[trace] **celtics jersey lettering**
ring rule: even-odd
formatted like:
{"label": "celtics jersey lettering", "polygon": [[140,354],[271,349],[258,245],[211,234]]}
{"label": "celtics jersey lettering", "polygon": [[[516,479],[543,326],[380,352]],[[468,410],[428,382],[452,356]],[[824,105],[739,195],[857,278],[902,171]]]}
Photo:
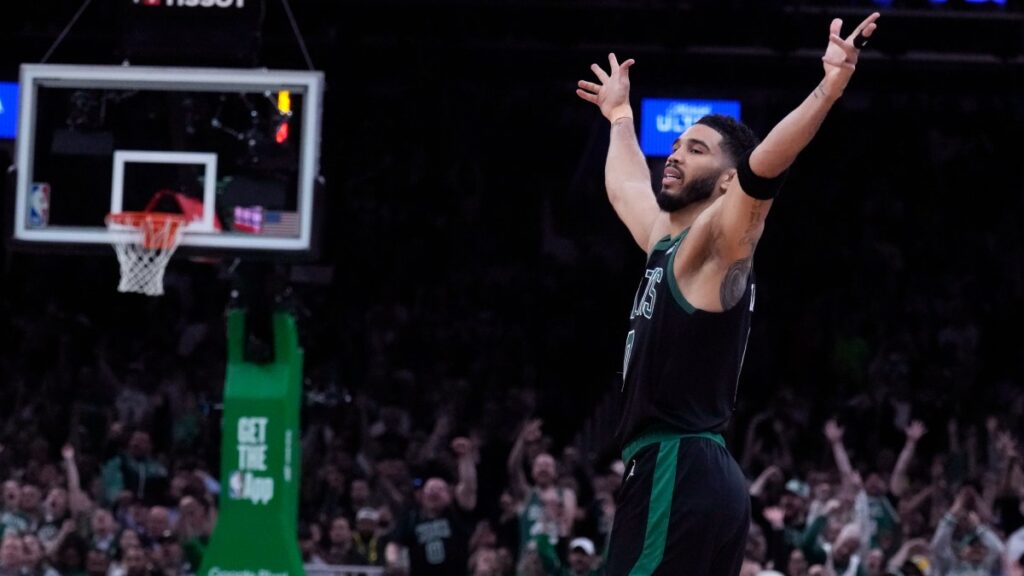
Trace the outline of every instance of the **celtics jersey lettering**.
{"label": "celtics jersey lettering", "polygon": [[623,376],[619,391],[622,415],[615,439],[620,446],[653,427],[687,433],[723,430],[732,414],[754,306],[755,289],[752,271],[744,295],[736,305],[724,312],[708,312],[696,309],[683,296],[674,274],[675,257],[689,232],[689,228],[673,239],[668,237],[657,243],[649,258],[630,310],[630,329],[626,336],[622,370]]}

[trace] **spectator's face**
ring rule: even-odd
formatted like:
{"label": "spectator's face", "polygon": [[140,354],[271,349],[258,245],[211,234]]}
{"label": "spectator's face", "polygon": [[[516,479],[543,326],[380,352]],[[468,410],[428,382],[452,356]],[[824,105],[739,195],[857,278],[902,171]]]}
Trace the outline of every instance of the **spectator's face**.
{"label": "spectator's face", "polygon": [[860,546],[860,542],[859,538],[849,537],[835,545],[834,557],[841,562],[847,562],[857,550]]}
{"label": "spectator's face", "polygon": [[541,501],[544,507],[544,513],[547,518],[552,520],[556,520],[560,518],[562,514],[562,503],[556,493],[548,491],[544,493],[541,498]]}
{"label": "spectator's face", "polygon": [[352,533],[347,519],[343,518],[337,518],[331,523],[330,538],[332,545],[346,546],[352,542]]}
{"label": "spectator's face", "polygon": [[872,473],[867,478],[864,485],[865,492],[872,497],[883,497],[886,493],[886,483],[882,476],[876,473]]}
{"label": "spectator's face", "polygon": [[127,574],[134,576],[143,576],[147,573],[148,561],[144,552],[140,546],[133,546],[124,551],[123,562]]}
{"label": "spectator's face", "polygon": [[808,564],[804,555],[800,549],[795,549],[790,554],[788,563],[787,572],[788,576],[805,576],[808,568]]}
{"label": "spectator's face", "polygon": [[451,497],[448,485],[444,480],[437,478],[429,478],[423,488],[423,506],[427,511],[435,514],[440,512],[447,508],[450,503]]}
{"label": "spectator's face", "polygon": [[150,536],[157,537],[170,531],[171,526],[169,512],[166,508],[156,506],[148,511],[146,522],[146,531]]}
{"label": "spectator's face", "polygon": [[353,481],[351,485],[350,497],[353,502],[364,503],[369,500],[370,492],[367,480],[358,479]]}
{"label": "spectator's face", "polygon": [[129,444],[129,453],[136,459],[143,459],[149,457],[151,450],[151,444],[149,435],[146,432],[138,431],[132,434]]}
{"label": "spectator's face", "polygon": [[516,574],[523,576],[545,576],[548,574],[542,565],[539,555],[532,551],[531,553],[523,554],[515,571]]}
{"label": "spectator's face", "polygon": [[325,471],[325,483],[334,491],[339,492],[343,491],[344,483],[344,476],[336,466],[330,466]]}
{"label": "spectator's face", "polygon": [[575,448],[570,446],[564,449],[562,457],[565,467],[571,469],[580,464],[581,458],[579,451]]}
{"label": "spectator's face", "polygon": [[309,524],[310,535],[310,539],[315,543],[319,544],[323,539],[323,533],[321,525],[315,522]]}
{"label": "spectator's face", "polygon": [[25,512],[34,513],[39,509],[41,501],[41,493],[38,487],[28,484],[22,486],[19,501],[19,509]]}
{"label": "spectator's face", "polygon": [[310,537],[305,538],[300,538],[299,541],[300,552],[302,557],[305,562],[309,562],[316,551],[316,542]]}
{"label": "spectator's face", "polygon": [[500,574],[507,574],[512,573],[514,566],[514,560],[510,549],[506,547],[502,547],[497,550],[497,560]]}
{"label": "spectator's face", "polygon": [[189,496],[182,498],[179,504],[179,508],[181,512],[181,517],[189,526],[196,527],[202,526],[205,520],[205,510],[198,500]]}
{"label": "spectator's face", "polygon": [[378,521],[371,518],[363,518],[358,520],[357,521],[357,531],[365,537],[370,537],[376,530],[378,526]]}
{"label": "spectator's face", "polygon": [[133,530],[127,529],[122,532],[119,538],[118,542],[120,550],[126,550],[133,547],[141,547],[141,541],[137,532]]}
{"label": "spectator's face", "polygon": [[17,508],[20,497],[20,486],[16,481],[12,480],[4,481],[3,488],[3,504],[5,509],[10,510],[14,510]]}
{"label": "spectator's face", "polygon": [[22,539],[13,535],[11,535],[4,538],[0,546],[0,567],[7,569],[16,569],[22,566],[24,559],[23,544]]}
{"label": "spectator's face", "polygon": [[820,502],[827,502],[832,496],[833,491],[831,485],[826,482],[822,482],[815,485],[814,492],[814,499]]}
{"label": "spectator's face", "polygon": [[805,504],[803,499],[796,495],[787,491],[781,496],[780,503],[785,515],[784,517],[787,522],[797,522],[803,518],[805,510]]}
{"label": "spectator's face", "polygon": [[572,570],[579,573],[588,572],[592,569],[593,562],[591,557],[582,550],[577,548],[570,551],[569,558],[569,563]]}
{"label": "spectator's face", "polygon": [[601,494],[595,496],[595,502],[599,507],[600,512],[604,518],[614,518],[616,509],[615,505],[614,496],[610,494]]}
{"label": "spectator's face", "polygon": [[472,539],[477,542],[479,547],[486,548],[495,548],[497,545],[497,536],[488,521],[484,520],[478,523],[475,530],[475,533]]}
{"label": "spectator's face", "polygon": [[489,576],[499,574],[499,565],[497,553],[493,548],[482,548],[475,554],[474,576]]}
{"label": "spectator's face", "polygon": [[26,566],[36,566],[43,560],[44,552],[40,540],[35,535],[29,534],[22,537],[23,551],[23,560]]}
{"label": "spectator's face", "polygon": [[555,462],[552,456],[548,454],[540,454],[534,460],[532,471],[532,476],[535,483],[540,486],[549,486],[556,480],[556,469]]}
{"label": "spectator's face", "polygon": [[833,516],[828,519],[825,530],[824,537],[826,541],[834,542],[837,538],[844,525],[843,520],[839,517]]}
{"label": "spectator's face", "polygon": [[61,516],[68,511],[68,496],[65,490],[58,488],[54,488],[48,493],[45,504],[48,511],[55,516]]}
{"label": "spectator's face", "polygon": [[172,478],[169,488],[169,496],[177,500],[181,498],[189,482],[187,474],[179,473]]}
{"label": "spectator's face", "polygon": [[110,560],[106,553],[99,550],[93,549],[88,552],[86,560],[86,571],[89,576],[105,576],[109,570],[110,564]]}
{"label": "spectator's face", "polygon": [[123,490],[118,493],[114,508],[121,511],[128,510],[131,514],[131,510],[136,506],[133,493],[127,490]]}
{"label": "spectator's face", "polygon": [[184,554],[181,546],[176,540],[168,539],[155,548],[159,558],[159,565],[166,569],[175,570],[183,565]]}
{"label": "spectator's face", "polygon": [[883,576],[885,571],[885,558],[884,554],[881,550],[875,549],[870,552],[866,561],[866,568],[869,576]]}
{"label": "spectator's face", "polygon": [[515,502],[512,496],[507,492],[503,492],[500,497],[500,502],[499,500],[500,507],[503,513],[508,513],[514,511],[515,507]]}
{"label": "spectator's face", "polygon": [[115,529],[115,525],[113,517],[110,512],[104,509],[97,509],[93,514],[90,524],[93,534],[102,537],[106,537],[113,533]]}
{"label": "spectator's face", "polygon": [[961,558],[967,563],[973,566],[979,566],[985,561],[987,554],[987,550],[980,539],[976,539],[969,545],[962,548],[961,553]]}

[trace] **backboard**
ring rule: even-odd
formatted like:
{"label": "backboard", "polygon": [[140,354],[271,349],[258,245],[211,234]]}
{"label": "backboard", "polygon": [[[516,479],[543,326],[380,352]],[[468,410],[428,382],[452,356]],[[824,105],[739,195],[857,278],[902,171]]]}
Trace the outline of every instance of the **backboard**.
{"label": "backboard", "polygon": [[315,192],[318,177],[323,76],[320,72],[247,69],[173,68],[119,66],[22,65],[20,77],[20,105],[15,164],[17,170],[12,239],[16,248],[77,248],[110,244],[116,238],[103,223],[107,213],[145,210],[148,204],[158,211],[183,213],[191,219],[180,245],[201,252],[266,252],[302,254],[312,250]]}

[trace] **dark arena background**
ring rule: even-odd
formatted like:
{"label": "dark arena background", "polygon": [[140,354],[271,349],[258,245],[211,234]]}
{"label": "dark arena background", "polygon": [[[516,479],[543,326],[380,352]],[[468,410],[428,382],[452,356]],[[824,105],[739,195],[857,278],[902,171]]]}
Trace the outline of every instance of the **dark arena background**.
{"label": "dark arena background", "polygon": [[[758,299],[726,444],[750,482],[752,522],[741,575],[1022,575],[1024,478],[1019,451],[1024,413],[1024,147],[1024,4],[1019,0],[786,1],[472,0],[45,0],[5,3],[0,21],[4,184],[0,277],[0,575],[166,575],[360,574],[600,575],[625,466],[614,443],[626,326],[646,259],[611,209],[604,183],[610,124],[574,91],[610,53],[636,60],[629,77],[638,133],[657,129],[658,101],[726,101],[762,137],[819,84],[831,18],[844,18],[844,33],[877,9],[882,17],[847,89],[793,166],[770,214],[754,260]],[[52,219],[107,213],[111,141],[89,128],[112,109],[141,148],[151,122],[178,136],[200,131],[243,156],[220,155],[218,167],[256,164],[268,189],[218,182],[218,222],[241,231],[248,201],[289,236],[289,214],[303,214],[301,194],[311,193],[311,244],[298,252],[183,246],[168,263],[162,298],[120,293],[118,259],[110,245],[36,242],[17,238],[18,196],[42,192],[19,188],[18,141],[32,135],[38,171],[62,155],[103,160],[51,170]],[[290,132],[276,88],[241,112],[178,102],[169,114],[124,104],[131,90],[96,99],[72,86],[46,101],[41,87],[32,127],[18,124],[22,64],[321,71],[322,115],[298,125],[312,110],[310,92],[295,98]],[[316,182],[295,196],[273,196],[302,178],[268,160],[289,145],[290,159],[313,157]],[[273,401],[254,393],[285,360],[296,361]],[[656,184],[668,153],[645,150]],[[298,147],[311,126],[318,126],[313,152]],[[232,193],[239,198],[227,219],[219,204]],[[275,417],[296,427],[276,436]],[[298,346],[281,348],[291,326]],[[59,199],[60,181],[79,191]]]}

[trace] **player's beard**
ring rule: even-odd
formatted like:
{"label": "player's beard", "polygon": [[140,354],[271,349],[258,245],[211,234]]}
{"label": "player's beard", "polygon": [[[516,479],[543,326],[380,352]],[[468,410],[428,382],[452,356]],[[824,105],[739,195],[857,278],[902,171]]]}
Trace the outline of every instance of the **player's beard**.
{"label": "player's beard", "polygon": [[664,186],[656,194],[656,200],[659,207],[662,211],[671,213],[679,210],[693,203],[702,201],[710,197],[716,188],[720,174],[709,174],[686,182],[677,195],[673,195],[666,190]]}

